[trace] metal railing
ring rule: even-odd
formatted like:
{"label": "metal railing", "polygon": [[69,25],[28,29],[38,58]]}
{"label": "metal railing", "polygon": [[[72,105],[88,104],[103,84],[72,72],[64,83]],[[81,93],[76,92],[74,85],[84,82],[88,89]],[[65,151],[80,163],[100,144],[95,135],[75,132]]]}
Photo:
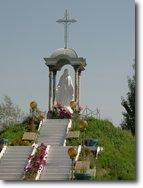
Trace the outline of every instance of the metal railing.
{"label": "metal railing", "polygon": [[92,110],[86,106],[82,111],[81,114],[82,117],[94,117],[98,119],[100,119],[101,115],[101,113],[99,109],[97,108],[94,110]]}

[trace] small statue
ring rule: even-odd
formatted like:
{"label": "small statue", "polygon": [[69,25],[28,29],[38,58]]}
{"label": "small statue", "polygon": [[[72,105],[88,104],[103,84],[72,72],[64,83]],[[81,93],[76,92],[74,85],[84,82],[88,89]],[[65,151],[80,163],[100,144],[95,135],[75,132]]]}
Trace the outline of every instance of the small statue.
{"label": "small statue", "polygon": [[71,76],[69,75],[68,70],[69,69],[65,69],[63,75],[60,77],[59,82],[57,86],[56,93],[56,101],[62,105],[65,106],[69,106],[71,100],[72,101],[74,97],[74,89]]}

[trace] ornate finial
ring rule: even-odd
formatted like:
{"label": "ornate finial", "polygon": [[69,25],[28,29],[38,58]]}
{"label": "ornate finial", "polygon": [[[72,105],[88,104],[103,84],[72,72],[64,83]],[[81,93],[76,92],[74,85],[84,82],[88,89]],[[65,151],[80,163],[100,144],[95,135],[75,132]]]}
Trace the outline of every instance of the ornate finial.
{"label": "ornate finial", "polygon": [[63,18],[56,21],[59,23],[63,23],[64,25],[64,38],[65,48],[67,48],[67,36],[68,38],[67,34],[68,24],[69,26],[72,22],[73,23],[77,21],[74,19],[70,19],[68,14],[67,10],[65,10],[65,14]]}

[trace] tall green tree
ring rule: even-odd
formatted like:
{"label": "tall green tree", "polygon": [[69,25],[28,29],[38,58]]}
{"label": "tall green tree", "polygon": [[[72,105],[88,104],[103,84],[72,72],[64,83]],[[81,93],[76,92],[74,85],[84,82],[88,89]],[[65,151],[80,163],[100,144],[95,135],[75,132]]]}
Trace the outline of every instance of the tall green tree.
{"label": "tall green tree", "polygon": [[127,93],[127,97],[125,100],[123,97],[121,98],[122,102],[121,103],[125,110],[122,114],[123,114],[123,120],[121,124],[122,129],[126,129],[131,130],[132,134],[135,135],[135,90],[136,86],[135,73],[135,63],[133,66],[134,73],[132,78],[128,78],[128,84],[129,92]]}

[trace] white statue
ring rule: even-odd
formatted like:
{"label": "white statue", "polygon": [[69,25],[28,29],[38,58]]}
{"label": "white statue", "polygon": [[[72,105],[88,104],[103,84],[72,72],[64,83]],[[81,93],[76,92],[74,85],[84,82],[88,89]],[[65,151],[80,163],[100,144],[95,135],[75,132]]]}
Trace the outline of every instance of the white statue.
{"label": "white statue", "polygon": [[69,106],[70,101],[74,100],[74,89],[71,76],[69,75],[68,70],[69,69],[65,69],[63,74],[62,75],[59,80],[59,82],[57,86],[56,93],[56,102],[58,102],[64,106]]}

